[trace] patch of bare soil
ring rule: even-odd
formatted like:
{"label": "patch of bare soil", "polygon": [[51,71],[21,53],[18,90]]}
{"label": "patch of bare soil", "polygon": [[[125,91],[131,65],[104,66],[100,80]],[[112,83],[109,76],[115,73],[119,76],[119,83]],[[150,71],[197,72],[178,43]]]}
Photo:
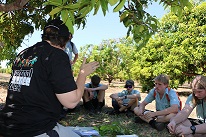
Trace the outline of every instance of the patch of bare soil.
{"label": "patch of bare soil", "polygon": [[[113,82],[106,91],[105,96],[106,106],[111,107],[112,107],[111,100],[111,98],[109,96],[113,93],[122,92],[120,91],[124,90],[123,85],[124,87],[124,82],[119,82],[115,81],[117,82]],[[6,98],[7,92],[7,88],[10,76],[10,74],[8,74],[0,73],[0,103],[4,103]],[[186,101],[187,97],[191,92],[191,90],[186,88],[178,88],[177,91],[180,96],[182,103],[183,107],[182,105],[183,108]],[[150,110],[155,110],[155,105],[154,100],[152,103],[148,104],[146,108]],[[146,97],[147,93],[142,93],[140,87],[138,86],[137,85],[135,89],[139,90],[141,92],[141,96],[142,100]],[[194,109],[190,116],[190,117],[195,118],[196,118],[195,109]],[[101,82],[104,84],[108,84],[108,82],[104,81]],[[86,82],[90,82],[90,80],[88,78]]]}

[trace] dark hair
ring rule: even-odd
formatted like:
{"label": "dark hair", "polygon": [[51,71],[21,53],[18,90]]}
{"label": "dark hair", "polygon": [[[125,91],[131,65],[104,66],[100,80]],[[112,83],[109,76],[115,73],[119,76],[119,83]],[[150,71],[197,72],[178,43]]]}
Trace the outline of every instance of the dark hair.
{"label": "dark hair", "polygon": [[94,75],[91,77],[91,81],[92,85],[97,86],[99,85],[101,79],[98,75]]}
{"label": "dark hair", "polygon": [[51,42],[51,44],[62,47],[63,48],[65,47],[67,42],[68,42],[69,38],[67,37],[71,34],[70,33],[67,27],[62,21],[58,19],[55,19],[50,21],[45,25],[42,36],[42,40],[47,40]]}

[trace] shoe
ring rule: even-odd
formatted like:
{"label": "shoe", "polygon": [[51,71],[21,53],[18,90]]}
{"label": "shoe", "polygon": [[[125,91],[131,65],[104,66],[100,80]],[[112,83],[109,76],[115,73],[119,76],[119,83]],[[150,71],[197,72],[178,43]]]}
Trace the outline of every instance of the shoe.
{"label": "shoe", "polygon": [[114,110],[113,110],[107,114],[111,115],[117,115],[121,112]]}
{"label": "shoe", "polygon": [[139,116],[137,116],[134,118],[134,122],[137,123],[145,123],[144,119],[143,121]]}
{"label": "shoe", "polygon": [[103,111],[102,110],[101,108],[97,108],[96,111],[97,114],[99,114]]}
{"label": "shoe", "polygon": [[160,131],[164,130],[166,126],[165,127],[165,123],[159,122],[155,122],[155,129],[159,131]]}
{"label": "shoe", "polygon": [[126,112],[126,116],[129,118],[136,116],[135,115],[133,111],[131,110],[127,110]]}
{"label": "shoe", "polygon": [[104,102],[98,102],[98,104],[96,108],[96,111],[99,115],[102,111],[102,107],[104,106],[103,103]]}

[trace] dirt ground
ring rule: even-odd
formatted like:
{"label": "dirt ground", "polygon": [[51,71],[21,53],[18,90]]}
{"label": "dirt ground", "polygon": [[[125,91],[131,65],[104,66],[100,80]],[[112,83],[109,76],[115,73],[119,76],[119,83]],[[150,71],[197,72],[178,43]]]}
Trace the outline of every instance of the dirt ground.
{"label": "dirt ground", "polygon": [[[123,82],[113,82],[106,91],[105,98],[106,102],[106,106],[111,107],[112,107],[111,102],[110,94],[120,92],[125,88],[122,88],[124,84]],[[0,73],[0,103],[4,103],[6,98],[7,92],[7,86],[9,81],[10,75],[11,74],[8,74]],[[178,93],[185,92],[189,93],[190,91],[190,89],[184,88],[178,88],[177,91]],[[146,108],[151,110],[155,110],[155,104],[154,102],[149,104],[148,104]],[[182,102],[183,107],[182,105],[183,108],[186,101],[187,97],[188,96],[180,96],[181,102],[182,100]],[[195,109],[194,109],[190,116],[190,117],[195,118],[196,118]],[[141,95],[142,101],[146,96],[148,94],[144,93],[141,93]],[[141,92],[140,88],[137,88],[140,86],[136,85],[134,86],[136,87],[135,89],[139,90]],[[103,84],[109,84],[105,81],[102,81]],[[88,78],[87,82],[91,81]]]}

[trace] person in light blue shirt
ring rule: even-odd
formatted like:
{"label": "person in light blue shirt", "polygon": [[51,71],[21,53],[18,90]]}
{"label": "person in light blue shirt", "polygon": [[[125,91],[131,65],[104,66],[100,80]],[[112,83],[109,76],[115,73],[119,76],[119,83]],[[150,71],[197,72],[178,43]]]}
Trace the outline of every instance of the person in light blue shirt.
{"label": "person in light blue shirt", "polygon": [[[184,107],[175,117],[171,119],[170,123],[168,124],[168,128],[170,132],[170,133],[174,134],[178,136],[191,137],[206,137],[206,76],[200,75],[199,75],[195,77],[191,84],[192,92],[192,94],[188,96],[187,100]],[[196,114],[198,119],[196,119],[188,118],[194,109],[195,107],[196,109]]]}
{"label": "person in light blue shirt", "polygon": [[102,84],[100,84],[101,78],[97,75],[93,75],[91,78],[91,82],[85,84],[84,93],[82,99],[83,97],[83,102],[84,108],[88,110],[90,114],[91,113],[101,113],[102,108],[105,104],[105,90],[108,89],[108,85]]}
{"label": "person in light blue shirt", "polygon": [[126,90],[122,90],[124,91],[118,93],[114,93],[110,95],[110,98],[112,98],[112,105],[114,109],[114,110],[108,113],[111,115],[113,115],[128,111],[129,110],[133,111],[134,108],[138,105],[140,100],[141,100],[140,92],[139,91],[134,89],[134,81],[132,80],[127,80],[125,86],[123,87],[127,89]]}
{"label": "person in light blue shirt", "polygon": [[[69,41],[67,43],[65,48],[65,52],[68,54],[71,66],[72,65],[74,65],[78,58],[78,51],[76,45],[70,40],[74,37],[73,36],[70,32],[69,39]],[[73,58],[72,54],[73,55],[74,53],[74,60]]]}
{"label": "person in light blue shirt", "polygon": [[[142,103],[140,103],[140,106],[135,108],[134,111],[137,116],[139,116],[140,120],[142,120],[150,124],[152,128],[154,128],[159,131],[160,131],[166,128],[165,123],[169,122],[171,118],[175,116],[177,114],[181,107],[181,103],[176,92],[172,89],[168,88],[169,84],[169,78],[167,75],[161,74],[154,79],[154,81],[155,87],[151,90],[150,91]],[[146,105],[147,105],[153,101],[155,101],[156,105],[156,111],[145,110]]]}

